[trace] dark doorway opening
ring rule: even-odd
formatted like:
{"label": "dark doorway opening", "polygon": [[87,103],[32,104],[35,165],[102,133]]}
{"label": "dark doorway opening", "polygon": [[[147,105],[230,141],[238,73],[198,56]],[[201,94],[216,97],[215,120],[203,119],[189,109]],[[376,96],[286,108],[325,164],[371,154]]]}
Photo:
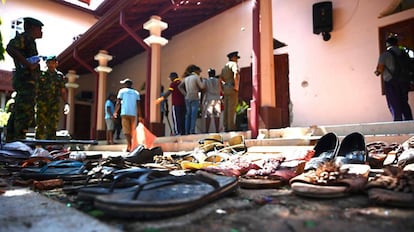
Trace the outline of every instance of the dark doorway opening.
{"label": "dark doorway opening", "polygon": [[[402,21],[379,28],[379,46],[380,54],[386,51],[386,46],[385,41],[388,35],[392,33],[398,35],[399,45],[402,46],[406,47],[412,50],[414,49],[414,18],[413,18]],[[384,88],[384,84],[382,78],[380,78],[382,90],[382,95],[385,95]],[[410,91],[414,91],[414,85],[412,84],[411,83],[410,90]]]}

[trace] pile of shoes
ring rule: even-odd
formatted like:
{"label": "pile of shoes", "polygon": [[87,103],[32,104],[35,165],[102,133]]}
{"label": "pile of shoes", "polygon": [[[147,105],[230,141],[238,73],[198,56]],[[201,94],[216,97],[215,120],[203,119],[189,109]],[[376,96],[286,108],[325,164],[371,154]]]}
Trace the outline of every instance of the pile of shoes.
{"label": "pile of shoes", "polygon": [[9,185],[23,185],[30,186],[38,192],[58,188],[69,196],[73,196],[76,201],[115,217],[149,219],[168,217],[190,212],[210,202],[233,193],[239,188],[252,189],[277,189],[283,187],[290,187],[292,193],[300,197],[325,198],[345,197],[354,194],[365,194],[371,203],[401,207],[414,207],[414,137],[403,144],[377,142],[366,144],[364,135],[358,132],[354,132],[345,136],[341,141],[335,133],[328,133],[322,136],[311,150],[303,149],[295,154],[289,149],[289,153],[275,152],[267,156],[255,156],[249,153],[243,136],[237,134],[225,142],[219,134],[212,134],[201,140],[193,151],[177,153],[170,155],[165,154],[160,147],[147,148],[139,146],[124,156],[111,156],[103,158],[102,154],[88,155],[81,151],[71,151],[63,148],[52,150],[40,148],[32,149],[21,144],[10,144],[6,146],[7,150],[0,151],[0,184],[4,185],[5,180],[13,180]]}
{"label": "pile of shoes", "polygon": [[[366,194],[372,204],[400,207],[414,207],[414,137],[409,139],[406,143],[402,144],[393,143],[389,144],[380,141],[370,143],[365,145],[365,140],[363,135],[357,132],[354,132],[344,137],[341,143],[334,133],[328,133],[321,137],[314,149],[314,156],[305,166],[304,173],[295,177],[290,180],[290,185],[293,193],[299,196],[318,198],[330,198],[343,197],[352,194]],[[385,162],[388,157],[392,158],[387,162]]]}
{"label": "pile of shoes", "polygon": [[36,191],[43,191],[59,189],[74,200],[77,205],[85,205],[102,211],[106,215],[125,218],[135,218],[150,219],[173,216],[192,211],[212,201],[232,193],[237,189],[239,184],[236,177],[221,176],[201,171],[173,173],[170,169],[145,167],[145,165],[155,162],[157,158],[163,156],[163,151],[159,146],[148,149],[143,146],[139,146],[125,156],[110,156],[103,159],[102,154],[90,155],[80,151],[58,150],[49,151],[40,147],[33,149],[20,143],[12,145],[13,149],[6,146],[8,150],[0,151],[0,166],[1,174],[2,193],[9,188],[14,188],[18,185],[31,188]]}

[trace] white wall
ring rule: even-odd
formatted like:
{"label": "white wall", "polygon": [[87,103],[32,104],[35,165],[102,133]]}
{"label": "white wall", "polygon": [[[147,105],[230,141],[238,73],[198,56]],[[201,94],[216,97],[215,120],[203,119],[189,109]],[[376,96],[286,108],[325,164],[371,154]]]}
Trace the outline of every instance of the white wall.
{"label": "white wall", "polygon": [[[39,55],[58,55],[70,45],[73,41],[73,37],[86,32],[97,20],[93,15],[61,5],[51,1],[43,0],[7,0],[5,4],[0,4],[0,15],[2,22],[0,28],[3,38],[3,45],[6,46],[11,38],[11,21],[19,18],[28,17],[32,17],[41,21],[44,25],[42,29],[43,31],[43,38],[36,40]],[[0,69],[7,70],[11,70],[14,66],[13,62],[10,56],[6,52],[6,60],[1,62],[0,63]],[[42,68],[46,68],[44,63]]]}

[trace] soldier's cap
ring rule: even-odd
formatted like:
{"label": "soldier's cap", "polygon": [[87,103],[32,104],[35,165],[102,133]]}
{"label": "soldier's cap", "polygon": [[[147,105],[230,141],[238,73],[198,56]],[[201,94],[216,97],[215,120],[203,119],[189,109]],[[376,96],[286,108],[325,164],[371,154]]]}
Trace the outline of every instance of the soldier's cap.
{"label": "soldier's cap", "polygon": [[57,61],[57,57],[55,56],[47,56],[45,60],[46,62],[54,60],[55,61]]}
{"label": "soldier's cap", "polygon": [[229,52],[231,53],[227,54],[228,59],[230,59],[234,57],[237,57],[239,60],[240,56],[238,55],[238,51],[233,51],[235,52]]}
{"label": "soldier's cap", "polygon": [[178,76],[179,75],[175,72],[172,72],[169,74],[169,78],[177,78]]}
{"label": "soldier's cap", "polygon": [[131,83],[132,84],[133,83],[131,79],[127,78],[125,78],[125,79],[120,81],[121,84]]}
{"label": "soldier's cap", "polygon": [[24,23],[29,24],[35,26],[39,26],[41,27],[45,25],[40,21],[34,18],[30,17],[25,17],[24,19]]}

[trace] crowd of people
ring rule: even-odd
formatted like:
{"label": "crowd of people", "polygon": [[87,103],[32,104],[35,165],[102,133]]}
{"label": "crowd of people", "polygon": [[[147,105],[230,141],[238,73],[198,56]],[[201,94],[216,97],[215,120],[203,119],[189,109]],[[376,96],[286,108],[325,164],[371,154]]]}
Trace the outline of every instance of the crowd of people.
{"label": "crowd of people", "polygon": [[[238,99],[238,94],[240,78],[240,70],[237,62],[240,57],[237,51],[227,54],[228,61],[222,69],[218,76],[213,68],[208,69],[208,77],[201,77],[202,70],[199,66],[192,64],[187,67],[180,78],[176,72],[171,72],[169,76],[171,82],[167,91],[162,93],[160,97],[156,101],[158,104],[163,102],[171,95],[173,127],[173,135],[196,134],[196,123],[198,118],[205,118],[204,130],[200,129],[198,131],[202,133],[209,133],[212,122],[214,127],[213,131],[217,133],[223,131],[235,131],[240,129],[236,123],[236,115],[237,107],[240,103]],[[223,113],[223,128],[220,127],[220,118]]]}
{"label": "crowd of people", "polygon": [[[70,107],[67,102],[67,95],[65,85],[66,80],[63,74],[57,70],[58,62],[56,56],[42,57],[38,53],[35,40],[42,38],[42,32],[43,22],[27,16],[24,20],[24,32],[11,39],[7,46],[6,50],[13,59],[15,64],[15,68],[12,85],[16,93],[14,97],[14,106],[10,111],[10,115],[7,125],[6,138],[7,142],[25,139],[29,128],[35,128],[35,139],[46,139],[51,140],[56,139],[56,133],[60,116],[60,97],[65,103],[63,109],[65,114],[69,113]],[[163,104],[162,118],[168,118],[168,103],[167,98],[171,95],[173,125],[171,129],[173,135],[196,134],[196,122],[199,117],[203,117],[205,121],[204,131],[198,131],[209,133],[211,122],[215,122],[213,132],[220,132],[220,118],[223,113],[223,121],[224,131],[237,131],[235,120],[236,109],[238,102],[238,93],[240,76],[237,62],[240,57],[237,51],[227,54],[229,60],[225,65],[218,76],[213,68],[208,69],[208,77],[201,77],[201,68],[193,64],[189,65],[180,78],[176,72],[171,72],[169,76],[171,82],[168,88],[156,102]],[[115,144],[114,138],[119,139],[121,127],[130,148],[131,143],[131,134],[130,129],[133,119],[140,118],[139,102],[140,98],[139,93],[131,87],[133,83],[129,78],[120,82],[125,85],[117,94],[110,93],[105,103],[105,116],[107,144]],[[46,62],[47,70],[41,71],[39,61],[43,58]],[[126,104],[126,100],[131,102]]]}

